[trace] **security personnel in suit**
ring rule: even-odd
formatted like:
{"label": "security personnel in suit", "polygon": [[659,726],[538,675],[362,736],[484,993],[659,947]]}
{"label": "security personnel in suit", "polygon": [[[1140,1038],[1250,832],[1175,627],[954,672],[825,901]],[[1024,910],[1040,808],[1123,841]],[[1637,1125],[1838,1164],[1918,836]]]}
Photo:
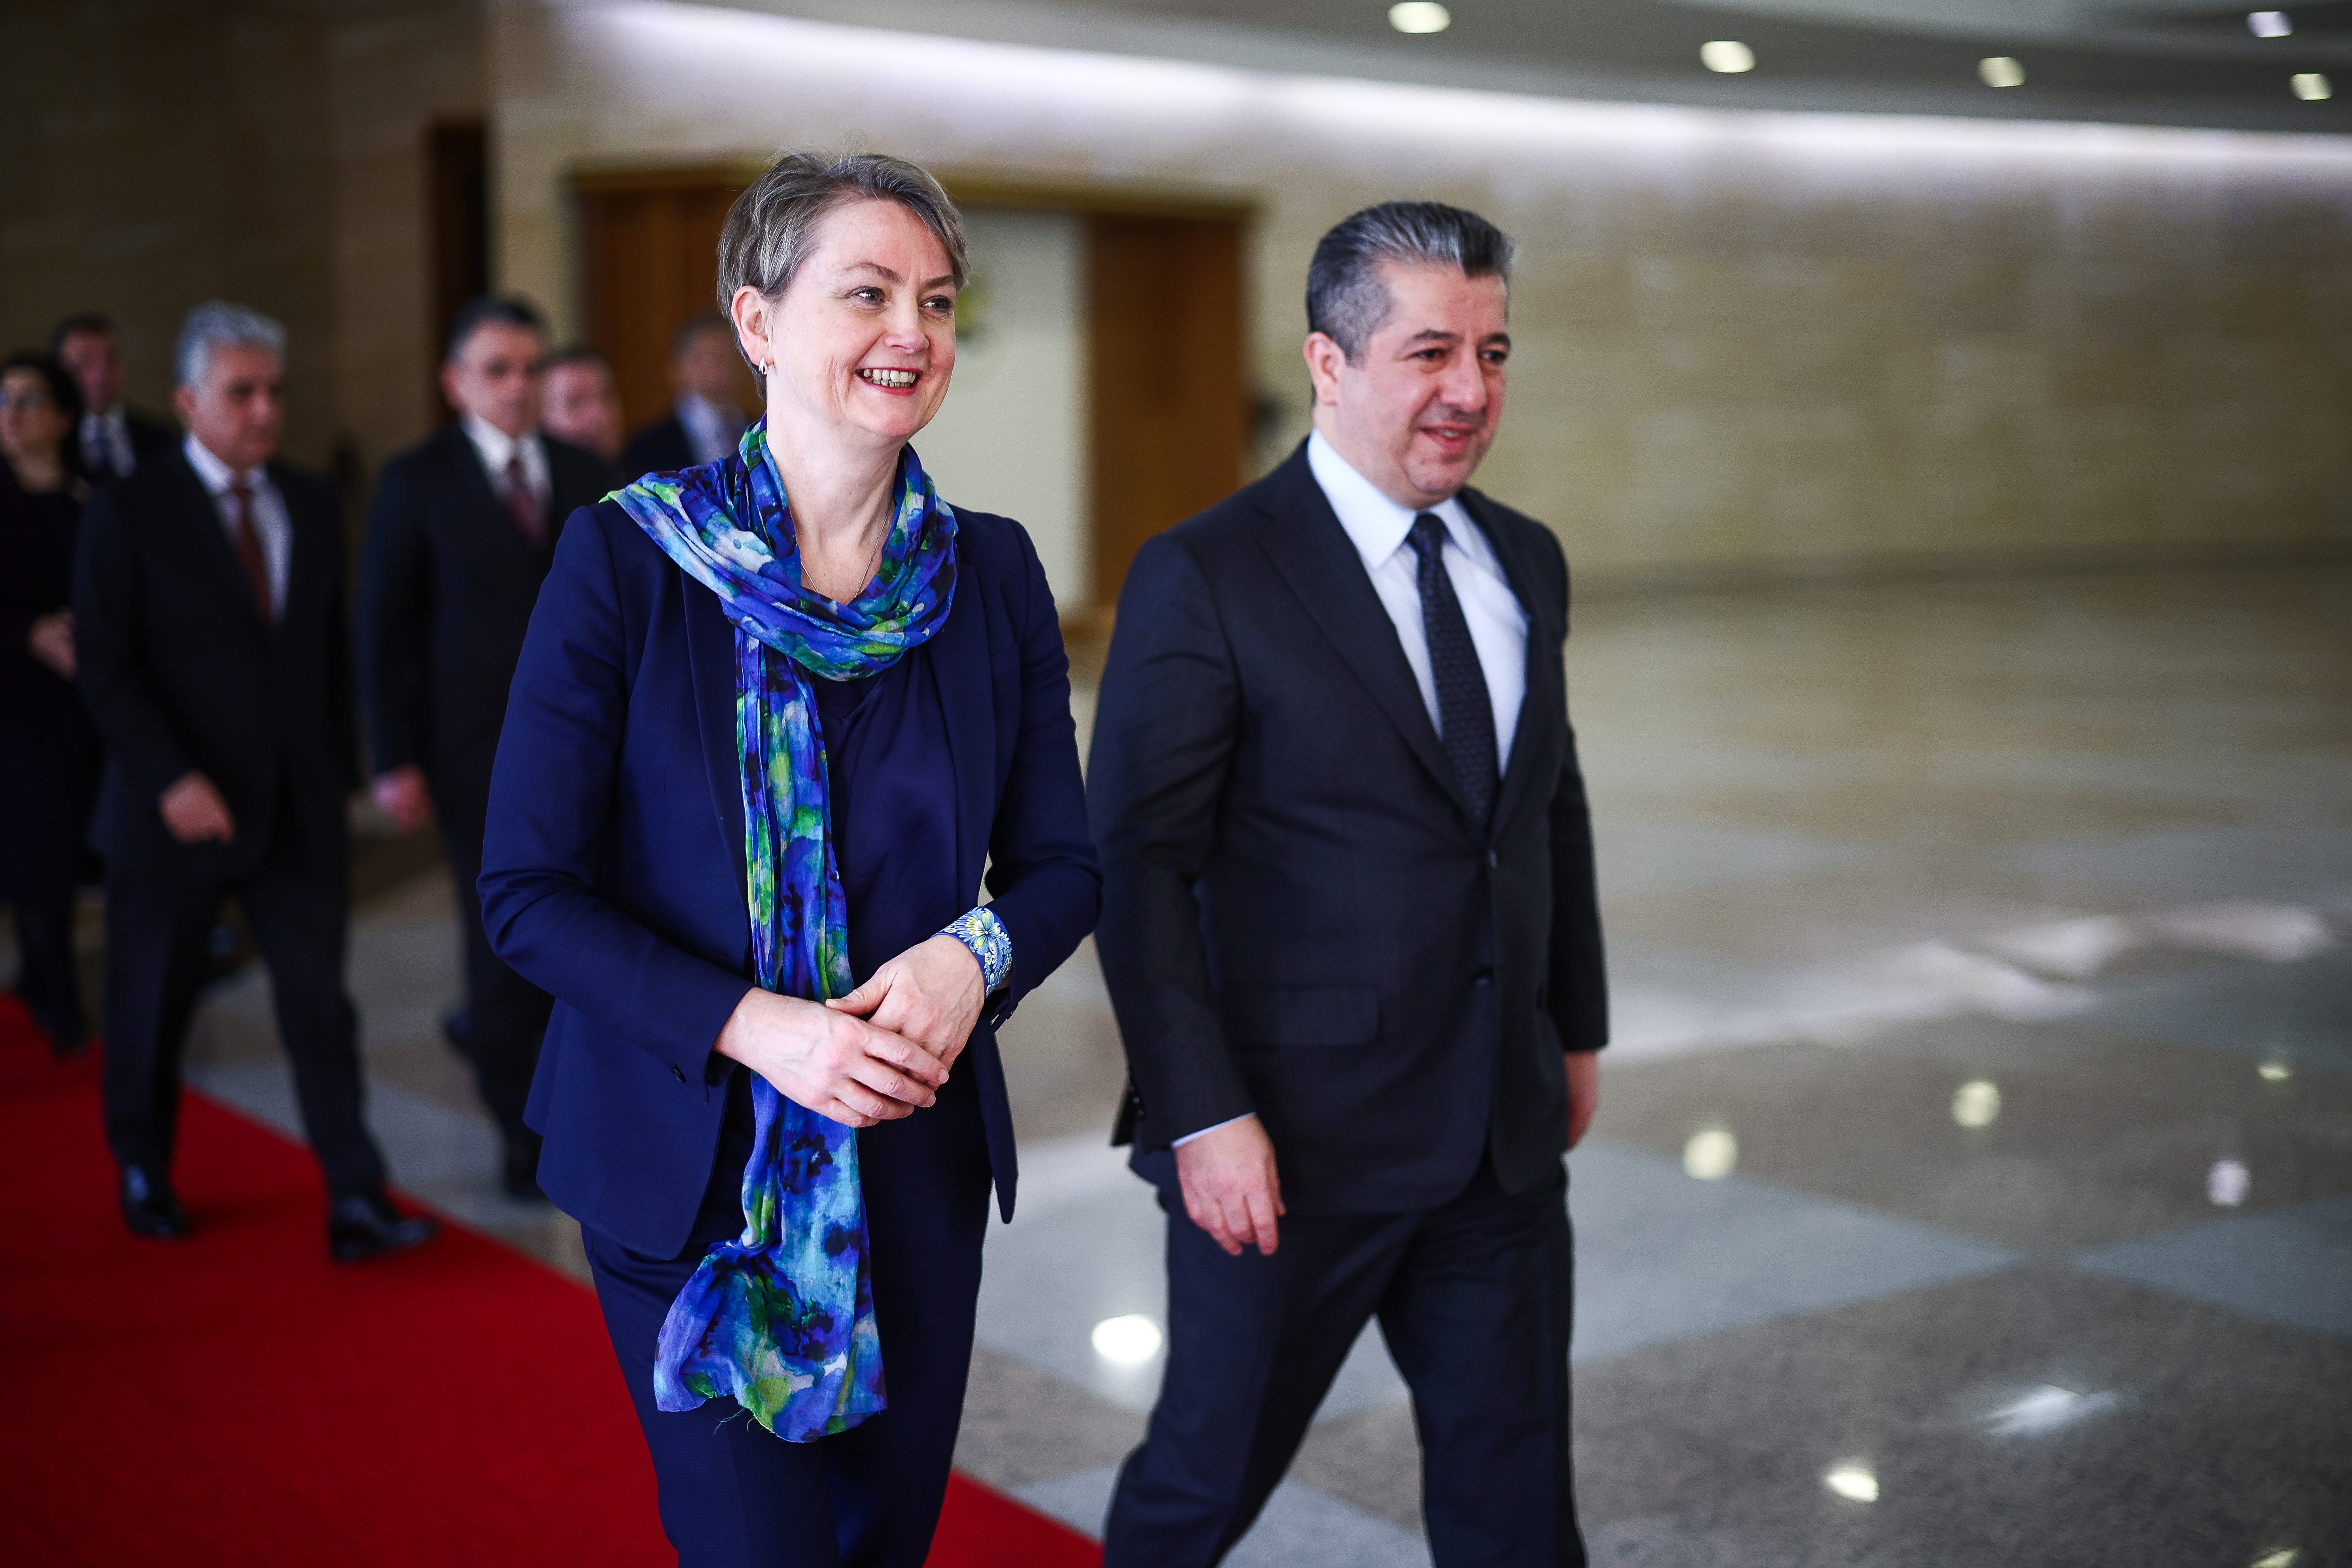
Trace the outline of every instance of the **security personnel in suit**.
{"label": "security personnel in suit", "polygon": [[738,402],[743,388],[743,371],[730,325],[716,312],[708,312],[683,322],[675,335],[667,373],[676,396],[671,415],[634,433],[623,454],[624,477],[633,479],[648,472],[667,472],[718,462],[733,453],[747,422]]}
{"label": "security personnel in suit", "polygon": [[74,437],[82,472],[97,484],[125,477],[142,466],[168,457],[178,447],[178,436],[169,426],[129,407],[122,400],[120,342],[113,321],[100,312],[85,312],[68,317],[52,331],[50,356],[65,366],[82,392],[83,410]]}
{"label": "security personnel in suit", "polygon": [[362,670],[378,804],[412,832],[437,817],[458,900],[464,943],[465,1002],[444,1024],[453,1047],[472,1064],[479,1095],[502,1131],[501,1184],[514,1196],[535,1200],[539,1138],[523,1124],[523,1110],[551,1003],[493,953],[481,926],[477,889],[491,769],[514,668],[564,519],[613,489],[614,476],[598,457],[539,432],[545,331],[537,311],[520,300],[482,299],[462,310],[452,327],[441,383],[459,420],[384,466],[370,522],[361,584]]}
{"label": "security personnel in suit", "polygon": [[1502,412],[1509,239],[1476,215],[1427,202],[1359,212],[1324,237],[1309,269],[1307,361],[1316,394],[1315,435],[1273,474],[1143,546],[1126,582],[1102,687],[1087,788],[1106,887],[1097,945],[1132,1074],[1120,1131],[1167,1208],[1171,1359],[1145,1442],[1122,1467],[1107,1529],[1108,1568],[1213,1564],[1250,1527],[1366,1321],[1375,1316],[1414,1397],[1430,1545],[1439,1567],[1583,1563],[1570,1482],[1568,1359],[1572,1271],[1562,1157],[1593,1113],[1606,1012],[1588,813],[1564,697],[1567,566],[1549,530],[1466,488]]}
{"label": "security personnel in suit", "polygon": [[272,460],[282,425],[283,329],[249,309],[215,302],[192,310],[178,344],[176,407],[188,433],[180,447],[92,496],[75,562],[74,628],[79,679],[108,755],[92,835],[106,861],[106,1131],[121,1171],[121,1205],[134,1234],[174,1239],[190,1228],[170,1181],[184,1045],[222,901],[236,896],[264,956],[304,1126],[327,1181],[330,1256],[349,1262],[424,1243],[436,1224],[395,1211],[384,1194],[385,1161],[363,1122],[356,1012],[342,984],[350,872],[345,795],[357,781],[340,508],[324,482]]}

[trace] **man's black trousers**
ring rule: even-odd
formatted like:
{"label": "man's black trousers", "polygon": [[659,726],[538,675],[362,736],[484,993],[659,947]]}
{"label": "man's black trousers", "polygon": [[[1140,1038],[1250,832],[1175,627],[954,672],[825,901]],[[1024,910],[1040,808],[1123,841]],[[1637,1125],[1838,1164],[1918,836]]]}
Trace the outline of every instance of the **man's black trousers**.
{"label": "man's black trousers", "polygon": [[453,880],[464,944],[465,1003],[449,1026],[453,1043],[472,1067],[480,1100],[495,1119],[509,1148],[537,1148],[536,1138],[524,1124],[524,1110],[551,1008],[551,996],[524,979],[493,952],[484,928],[478,888],[487,811],[488,759],[477,768],[446,770],[435,777],[435,806]]}
{"label": "man's black trousers", "polygon": [[1423,1456],[1423,1513],[1436,1568],[1580,1568],[1585,1562],[1570,1480],[1568,1351],[1573,1314],[1573,1263],[1563,1172],[1518,1194],[1505,1194],[1484,1161],[1466,1190],[1439,1209],[1401,1215],[1295,1215],[1282,1218],[1276,1255],[1229,1257],[1168,1197],[1169,1352],[1162,1390],[1144,1442],[1122,1465],[1107,1526],[1105,1568],[1209,1568],[1244,1535],[1284,1473],[1363,1324],[1374,1315],[1410,1389]]}
{"label": "man's black trousers", "polygon": [[330,865],[310,864],[290,834],[280,833],[264,862],[249,875],[226,881],[165,878],[142,868],[110,863],[107,873],[104,1104],[107,1136],[118,1163],[167,1173],[174,1148],[183,1053],[222,906],[230,896],[237,899],[267,966],[279,1035],[289,1057],[303,1125],[333,1197],[364,1191],[385,1179],[384,1159],[364,1123],[356,1013],[343,984],[349,871],[340,856]]}

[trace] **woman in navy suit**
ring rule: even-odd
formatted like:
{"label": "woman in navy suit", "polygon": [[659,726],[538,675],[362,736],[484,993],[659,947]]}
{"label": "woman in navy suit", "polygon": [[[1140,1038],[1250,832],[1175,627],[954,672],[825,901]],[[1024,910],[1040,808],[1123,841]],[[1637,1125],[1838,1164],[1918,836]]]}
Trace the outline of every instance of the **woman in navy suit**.
{"label": "woman in navy suit", "polygon": [[719,295],[766,391],[767,412],[726,463],[642,478],[567,523],[516,674],[494,774],[480,889],[488,937],[502,959],[557,999],[527,1114],[546,1141],[539,1180],[577,1218],[617,1355],[653,1454],[664,1527],[684,1564],[922,1564],[941,1504],[967,1376],[990,1183],[1009,1218],[1014,1194],[1013,1138],[993,1029],[1090,930],[1098,906],[1056,613],[1033,547],[1017,523],[940,502],[908,444],[940,405],[954,362],[953,298],[966,273],[960,218],[934,180],[899,159],[783,155],[735,203],[721,237]]}

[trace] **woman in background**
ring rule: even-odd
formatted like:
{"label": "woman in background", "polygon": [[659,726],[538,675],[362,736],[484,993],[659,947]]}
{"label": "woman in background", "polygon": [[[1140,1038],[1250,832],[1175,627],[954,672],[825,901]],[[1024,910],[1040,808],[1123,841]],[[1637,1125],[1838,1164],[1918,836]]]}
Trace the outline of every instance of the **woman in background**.
{"label": "woman in background", "polygon": [[923,1564],[943,1497],[968,1369],[991,1180],[1009,1217],[1013,1188],[1013,1130],[992,1030],[1090,930],[1098,905],[1056,612],[1034,549],[1017,523],[942,502],[908,443],[941,405],[954,361],[953,299],[966,274],[961,218],[929,174],[897,158],[785,154],[736,201],[721,235],[719,298],[764,389],[766,413],[723,463],[645,477],[568,522],[515,679],[493,781],[481,888],[488,936],[502,958],[557,999],[530,1102],[547,1195],[579,1219],[607,1325],[655,1461],[663,1525],[683,1564]]}
{"label": "woman in background", "polygon": [[80,1050],[87,1030],[73,952],[74,901],[88,856],[85,841],[98,778],[99,743],[72,684],[75,668],[70,601],[73,551],[86,490],[73,439],[82,412],[79,389],[61,365],[38,353],[18,352],[0,367],[0,894],[12,903],[20,970],[15,989],[60,1055]]}

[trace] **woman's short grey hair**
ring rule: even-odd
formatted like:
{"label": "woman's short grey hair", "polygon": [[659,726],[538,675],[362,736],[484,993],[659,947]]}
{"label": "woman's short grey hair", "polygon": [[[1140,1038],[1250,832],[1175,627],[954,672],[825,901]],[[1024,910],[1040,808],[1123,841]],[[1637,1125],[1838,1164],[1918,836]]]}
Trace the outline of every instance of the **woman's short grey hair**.
{"label": "woman's short grey hair", "polygon": [[967,247],[960,213],[939,182],[919,164],[886,153],[856,153],[834,155],[795,150],[780,154],[734,202],[724,223],[718,250],[717,299],[722,316],[731,323],[732,302],[739,289],[749,286],[771,300],[778,300],[814,250],[822,219],[835,207],[859,199],[893,200],[915,214],[941,243],[954,283],[961,289],[968,276]]}
{"label": "woman's short grey hair", "polygon": [[223,347],[257,348],[268,352],[284,366],[287,332],[278,321],[248,307],[216,300],[194,307],[186,318],[177,342],[174,363],[178,384],[194,388],[201,384],[214,353]]}
{"label": "woman's short grey hair", "polygon": [[1336,225],[1319,241],[1307,271],[1307,309],[1309,330],[1331,337],[1351,362],[1388,318],[1391,302],[1378,268],[1381,263],[1451,266],[1471,278],[1499,277],[1507,288],[1517,244],[1507,234],[1476,213],[1435,202],[1399,200],[1362,209]]}

